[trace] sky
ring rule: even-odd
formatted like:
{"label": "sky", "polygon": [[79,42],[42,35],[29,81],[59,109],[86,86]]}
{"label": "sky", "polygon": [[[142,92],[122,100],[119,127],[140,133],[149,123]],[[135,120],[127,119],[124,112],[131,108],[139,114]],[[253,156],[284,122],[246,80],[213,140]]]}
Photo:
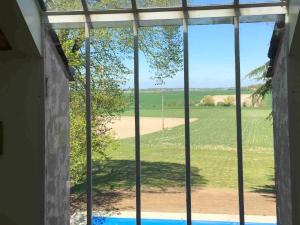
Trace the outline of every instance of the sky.
{"label": "sky", "polygon": [[[190,88],[225,88],[234,87],[235,83],[234,45],[234,30],[233,25],[197,25],[189,26],[189,70]],[[263,23],[242,23],[240,26],[240,49],[242,86],[246,86],[257,83],[257,81],[245,79],[246,74],[252,70],[268,61],[267,55],[274,26],[274,22],[265,22]],[[151,78],[152,75],[144,56],[140,54],[140,89],[157,88],[154,82]],[[165,88],[183,88],[183,71],[180,71],[176,76],[171,79],[166,80]],[[133,79],[130,79],[126,87],[133,87]]]}

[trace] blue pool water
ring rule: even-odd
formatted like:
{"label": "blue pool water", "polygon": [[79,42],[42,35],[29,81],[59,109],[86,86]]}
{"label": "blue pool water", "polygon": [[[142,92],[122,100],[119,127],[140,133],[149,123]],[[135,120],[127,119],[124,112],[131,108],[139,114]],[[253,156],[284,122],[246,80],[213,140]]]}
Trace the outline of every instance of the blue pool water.
{"label": "blue pool water", "polygon": [[[135,225],[136,221],[135,219],[131,218],[102,218],[94,217],[93,220],[93,225]],[[142,225],[186,225],[186,222],[183,220],[176,220],[156,219],[142,219]],[[239,223],[237,222],[224,222],[220,221],[216,222],[212,221],[193,221],[193,225],[239,225]],[[274,223],[246,223],[246,225],[277,225]]]}

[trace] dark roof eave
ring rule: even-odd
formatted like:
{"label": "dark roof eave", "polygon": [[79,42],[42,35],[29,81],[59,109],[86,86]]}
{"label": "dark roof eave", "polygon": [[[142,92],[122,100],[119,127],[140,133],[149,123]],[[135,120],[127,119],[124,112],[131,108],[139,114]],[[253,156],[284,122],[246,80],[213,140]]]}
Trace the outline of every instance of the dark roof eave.
{"label": "dark roof eave", "polygon": [[68,76],[69,81],[74,81],[75,79],[75,69],[69,65],[69,62],[62,47],[59,39],[54,29],[49,29],[49,33],[52,40],[55,46],[58,53],[59,54],[64,65]]}
{"label": "dark roof eave", "polygon": [[268,69],[266,75],[266,77],[270,77],[269,78],[273,77],[274,73],[274,66],[279,48],[280,47],[283,34],[285,26],[285,23],[284,16],[280,16],[274,26],[274,28],[272,36],[270,43],[270,47],[268,52],[268,56],[270,59]]}

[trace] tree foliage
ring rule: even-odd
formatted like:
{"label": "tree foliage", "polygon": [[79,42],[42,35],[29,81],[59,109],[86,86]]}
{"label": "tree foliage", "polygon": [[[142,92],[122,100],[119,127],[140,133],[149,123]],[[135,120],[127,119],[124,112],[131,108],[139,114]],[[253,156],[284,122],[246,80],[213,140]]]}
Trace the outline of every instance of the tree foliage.
{"label": "tree foliage", "polygon": [[181,30],[179,26],[158,26],[156,27],[145,27],[140,29],[140,50],[145,54],[147,62],[149,63],[151,71],[153,75],[152,78],[156,85],[162,85],[165,83],[166,79],[171,78],[176,75],[178,71],[182,70],[183,66],[183,59],[182,34]]}
{"label": "tree foliage", "polygon": [[[92,103],[92,140],[93,160],[106,160],[106,150],[110,148],[114,149],[117,144],[110,131],[110,125],[126,108],[131,103],[132,99],[128,99],[124,93],[125,84],[133,77],[132,61],[133,57],[133,33],[131,27],[121,27],[117,28],[99,28],[91,29],[91,81]],[[75,69],[76,73],[75,82],[70,83],[70,108],[71,130],[71,179],[74,185],[84,181],[86,164],[85,159],[85,74],[85,35],[83,29],[65,29],[56,31],[70,64]],[[139,49],[144,54],[156,84],[163,84],[167,78],[175,76],[183,67],[182,33],[180,26],[159,26],[155,27],[144,27],[139,29]],[[56,10],[63,10],[78,9],[80,1],[52,0],[47,0],[45,3],[49,9]],[[101,0],[103,1],[94,0],[89,2],[91,8],[103,9],[108,8],[123,8],[129,3],[125,0],[120,4],[121,1]],[[166,6],[168,0],[156,0],[148,4],[158,4],[162,6]]]}
{"label": "tree foliage", "polygon": [[258,87],[252,95],[252,98],[255,99],[264,99],[264,97],[268,94],[272,92],[272,78],[266,77],[269,64],[269,62],[268,62],[251,71],[246,75],[246,78],[250,79],[254,79],[260,82],[263,82],[263,84]]}
{"label": "tree foliage", "polygon": [[[267,77],[267,73],[269,65],[270,62],[268,60],[268,62],[261,66],[249,72],[246,76],[246,78],[255,79],[258,81],[263,82],[263,84],[258,87],[252,95],[252,104],[259,103],[259,101],[263,100],[267,94],[272,93],[272,77]],[[270,120],[272,117],[272,112],[268,115],[267,119]]]}

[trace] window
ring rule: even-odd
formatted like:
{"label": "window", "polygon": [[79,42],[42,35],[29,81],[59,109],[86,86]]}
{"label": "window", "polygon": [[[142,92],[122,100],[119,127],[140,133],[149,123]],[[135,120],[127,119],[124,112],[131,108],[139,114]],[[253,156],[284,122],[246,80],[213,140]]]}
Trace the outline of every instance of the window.
{"label": "window", "polygon": [[[253,183],[258,182],[258,186],[273,185],[272,181],[265,182],[268,175],[272,175],[273,168],[266,168],[251,161],[259,152],[262,156],[258,162],[265,162],[268,167],[272,166],[272,152],[270,128],[250,128],[253,132],[247,133],[248,127],[254,123],[261,123],[266,110],[246,108],[248,103],[244,97],[252,93],[250,81],[243,79],[249,65],[245,59],[250,52],[259,47],[254,47],[245,52],[245,42],[250,46],[244,30],[252,25],[243,22],[275,22],[277,14],[284,14],[285,10],[276,3],[268,4],[268,13],[259,5],[251,6],[251,10],[240,7],[240,17],[235,16],[233,1],[121,1],[87,1],[89,8],[80,13],[75,11],[86,7],[71,7],[67,4],[59,6],[49,1],[47,4],[49,11],[45,13],[54,27],[81,27],[85,24],[85,39],[82,31],[77,30],[80,44],[87,43],[80,48],[85,59],[77,58],[82,66],[78,69],[83,75],[80,81],[85,88],[87,108],[87,182],[80,185],[87,185],[87,224],[100,224],[103,214],[108,224],[118,224],[121,216],[129,216],[128,223],[139,225],[154,218],[170,223],[175,219],[186,225],[209,219],[208,214],[215,214],[213,218],[223,215],[220,220],[238,222],[242,225],[247,221],[253,222],[248,214],[256,214],[249,207],[249,198],[258,195],[250,190],[254,188]],[[92,138],[101,130],[102,120],[109,120],[110,128],[117,139],[106,139],[99,143],[110,145],[105,155],[97,154],[91,150],[97,148]],[[112,201],[111,206],[121,209],[119,217],[108,217],[109,213],[118,211],[114,208],[103,208],[105,201]],[[260,135],[252,133],[266,129],[267,140],[252,141]],[[98,130],[93,130],[93,122],[98,117]],[[254,24],[253,41],[260,25]],[[51,8],[55,10],[73,10],[73,12],[50,12]],[[108,104],[103,101],[97,101],[97,95],[101,95]],[[92,218],[92,208],[100,212]],[[115,106],[114,111],[110,112],[106,105]],[[268,152],[260,152],[261,147],[266,147]],[[224,217],[224,213],[233,217]],[[255,177],[254,168],[258,171]],[[70,36],[66,35],[66,43]]]}

